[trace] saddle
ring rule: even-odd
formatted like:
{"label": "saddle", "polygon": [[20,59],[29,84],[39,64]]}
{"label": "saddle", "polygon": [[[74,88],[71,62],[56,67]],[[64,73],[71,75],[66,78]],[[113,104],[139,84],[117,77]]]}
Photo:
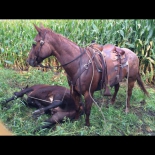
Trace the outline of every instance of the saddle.
{"label": "saddle", "polygon": [[110,89],[109,91],[109,86],[111,87],[118,83],[122,81],[122,68],[128,65],[127,60],[125,53],[125,51],[120,48],[115,46],[116,45],[109,44],[105,44],[107,45],[102,46],[102,48],[100,48],[100,54],[98,54],[94,60],[95,60],[96,67],[98,71],[98,72],[102,72],[103,76],[105,77],[103,83],[105,87],[104,97],[105,96],[111,96]]}

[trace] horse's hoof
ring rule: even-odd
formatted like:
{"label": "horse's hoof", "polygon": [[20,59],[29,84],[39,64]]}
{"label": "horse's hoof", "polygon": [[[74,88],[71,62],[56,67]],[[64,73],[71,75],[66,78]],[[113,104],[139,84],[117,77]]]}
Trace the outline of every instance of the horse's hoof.
{"label": "horse's hoof", "polygon": [[79,119],[79,116],[77,116],[76,118],[75,116],[75,121]]}
{"label": "horse's hoof", "polygon": [[147,101],[144,100],[140,101],[141,106],[142,105],[145,105],[147,103],[145,102]]}
{"label": "horse's hoof", "polygon": [[113,105],[115,101],[111,100],[110,103],[112,105]]}
{"label": "horse's hoof", "polygon": [[90,123],[85,123],[85,126],[89,127],[90,125]]}
{"label": "horse's hoof", "polygon": [[37,110],[32,113],[32,115],[36,116],[40,115],[39,116],[43,114],[44,114],[44,110],[43,109],[39,109]]}
{"label": "horse's hoof", "polygon": [[85,126],[89,127],[90,125],[90,123],[87,119],[85,122]]}
{"label": "horse's hoof", "polygon": [[109,105],[107,103],[105,107],[108,108],[109,108]]}
{"label": "horse's hoof", "polygon": [[79,118],[79,111],[75,116],[75,120],[78,120]]}
{"label": "horse's hoof", "polygon": [[37,134],[35,133],[39,131],[39,129],[35,129],[33,132],[33,134]]}
{"label": "horse's hoof", "polygon": [[40,115],[34,115],[33,113],[32,117],[33,119],[37,119]]}

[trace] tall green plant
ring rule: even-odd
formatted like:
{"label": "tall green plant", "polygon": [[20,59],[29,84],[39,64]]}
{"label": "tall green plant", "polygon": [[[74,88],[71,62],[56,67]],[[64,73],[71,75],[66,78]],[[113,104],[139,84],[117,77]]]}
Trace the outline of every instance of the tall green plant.
{"label": "tall green plant", "polygon": [[[125,47],[130,49],[136,53],[140,59],[140,72],[146,77],[146,81],[150,82],[154,82],[155,78],[155,48],[154,44],[155,40],[155,29],[154,27],[155,23],[155,19],[139,20],[135,19],[129,20],[100,20],[96,19],[92,20],[87,20],[82,19],[80,20],[0,20],[0,52],[1,56],[0,61],[0,66],[7,67],[15,69],[17,68],[21,70],[27,69],[30,67],[26,63],[26,59],[31,48],[32,43],[34,38],[37,33],[33,25],[34,24],[40,25],[41,22],[45,27],[49,27],[54,31],[61,34],[76,43],[80,46],[84,47],[90,44],[94,39],[98,43],[103,45],[109,43],[122,47]],[[44,61],[44,65],[52,65],[55,61],[55,57],[51,57]]]}

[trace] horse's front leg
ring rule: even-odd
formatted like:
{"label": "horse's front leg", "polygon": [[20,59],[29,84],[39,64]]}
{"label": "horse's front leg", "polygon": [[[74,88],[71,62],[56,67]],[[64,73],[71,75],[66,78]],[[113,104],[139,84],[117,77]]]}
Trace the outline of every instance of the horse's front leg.
{"label": "horse's front leg", "polygon": [[71,92],[73,99],[75,103],[76,109],[75,120],[78,120],[80,115],[80,94],[76,92],[78,91],[74,90],[72,91],[74,92]]}
{"label": "horse's front leg", "polygon": [[113,95],[111,100],[111,104],[114,104],[116,97],[117,94],[120,86],[119,82],[118,84],[115,85],[114,88],[115,86],[115,91]]}
{"label": "horse's front leg", "polygon": [[84,94],[85,102],[85,116],[86,114],[85,124],[86,126],[90,126],[90,123],[89,118],[91,110],[92,105],[92,101],[93,102],[91,97],[90,96],[88,91]]}

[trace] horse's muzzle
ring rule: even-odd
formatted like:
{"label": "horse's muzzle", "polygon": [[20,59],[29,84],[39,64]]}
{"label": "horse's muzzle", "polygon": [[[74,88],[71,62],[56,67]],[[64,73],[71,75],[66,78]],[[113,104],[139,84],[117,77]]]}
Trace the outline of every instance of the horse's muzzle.
{"label": "horse's muzzle", "polygon": [[35,60],[30,59],[29,61],[28,59],[26,60],[27,64],[28,64],[33,67],[39,66],[38,65]]}

